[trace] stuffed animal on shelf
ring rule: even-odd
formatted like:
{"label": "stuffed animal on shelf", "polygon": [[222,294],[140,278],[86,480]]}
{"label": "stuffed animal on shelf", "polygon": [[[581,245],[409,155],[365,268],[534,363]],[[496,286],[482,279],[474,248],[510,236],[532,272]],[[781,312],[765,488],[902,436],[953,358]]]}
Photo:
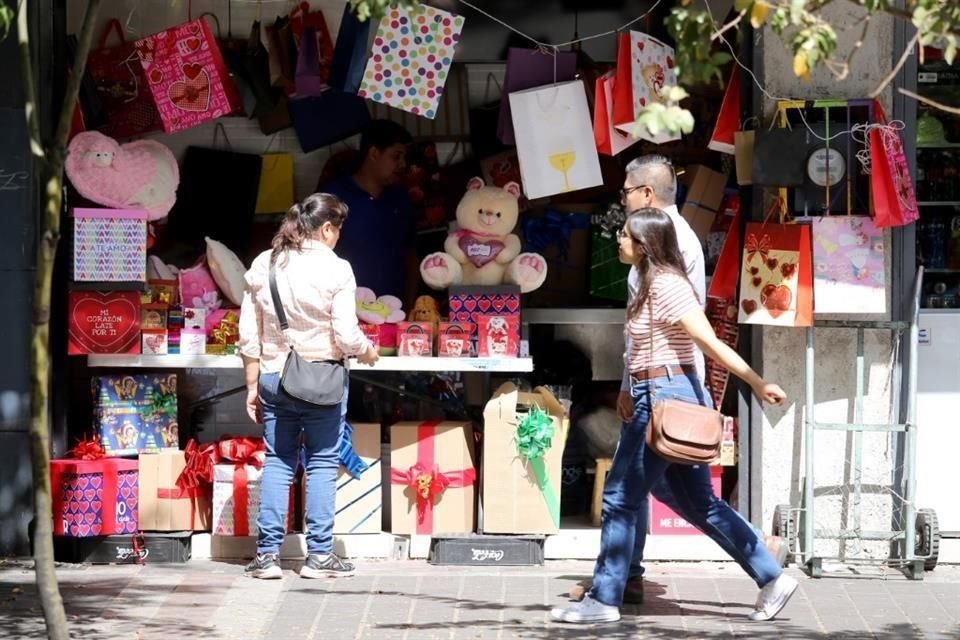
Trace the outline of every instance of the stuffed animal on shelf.
{"label": "stuffed animal on shelf", "polygon": [[139,140],[121,145],[114,140],[96,131],[78,133],[70,142],[65,163],[66,174],[81,196],[98,204],[121,209],[141,209],[146,211],[150,222],[166,217],[176,200],[176,192],[179,182],[179,168],[171,151],[161,143],[153,140]]}
{"label": "stuffed animal on shelf", "polygon": [[387,295],[378,297],[371,289],[364,287],[358,287],[356,293],[357,316],[360,321],[367,324],[379,325],[387,323],[396,323],[404,320],[406,316],[402,309],[402,303],[398,297]]}
{"label": "stuffed animal on shelf", "polygon": [[424,295],[419,297],[415,300],[414,307],[408,315],[407,320],[411,322],[430,322],[433,328],[433,335],[437,336],[439,324],[441,317],[439,305],[436,299],[430,296]]}
{"label": "stuffed animal on shelf", "polygon": [[467,185],[467,190],[457,208],[456,217],[459,228],[449,234],[444,245],[445,251],[428,255],[421,263],[420,269],[424,282],[432,288],[441,290],[455,284],[492,285],[507,283],[519,285],[524,294],[541,287],[546,277],[547,263],[541,255],[534,253],[521,253],[521,240],[512,232],[518,223],[520,188],[516,182],[509,182],[502,187],[486,186],[482,178],[472,178]]}

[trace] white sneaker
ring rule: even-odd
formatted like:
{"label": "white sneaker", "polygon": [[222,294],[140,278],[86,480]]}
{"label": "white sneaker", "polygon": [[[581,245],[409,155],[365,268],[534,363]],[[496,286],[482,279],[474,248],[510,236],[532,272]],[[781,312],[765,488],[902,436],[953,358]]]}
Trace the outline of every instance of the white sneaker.
{"label": "white sneaker", "polygon": [[800,584],[793,578],[783,572],[779,577],[764,586],[759,593],[755,609],[748,617],[753,621],[765,621],[773,619],[785,606]]}
{"label": "white sneaker", "polygon": [[619,608],[602,603],[594,599],[591,595],[587,594],[582,601],[564,608],[559,607],[552,609],[551,616],[554,621],[572,623],[584,623],[615,622],[620,620]]}

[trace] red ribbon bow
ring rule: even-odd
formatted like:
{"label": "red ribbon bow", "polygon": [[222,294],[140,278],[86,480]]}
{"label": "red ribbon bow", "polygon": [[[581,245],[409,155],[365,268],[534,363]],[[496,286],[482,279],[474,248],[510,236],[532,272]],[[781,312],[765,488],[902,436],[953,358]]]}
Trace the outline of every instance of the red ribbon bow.
{"label": "red ribbon bow", "polygon": [[752,261],[753,257],[758,253],[764,261],[768,256],[770,248],[770,240],[769,235],[765,234],[758,239],[756,235],[751,233],[747,237],[745,243],[745,250],[747,254],[747,262]]}
{"label": "red ribbon bow", "polygon": [[67,453],[70,458],[88,461],[93,461],[102,459],[106,457],[106,453],[100,441],[93,438],[84,440],[84,439],[79,440],[73,449],[69,450]]}
{"label": "red ribbon bow", "polygon": [[227,437],[217,443],[220,459],[240,465],[248,464],[259,469],[263,467],[266,451],[263,439],[259,437]]}
{"label": "red ribbon bow", "polygon": [[185,467],[176,481],[176,485],[186,496],[195,497],[202,493],[209,493],[213,480],[213,468],[220,460],[220,454],[216,443],[207,443],[203,445],[199,445],[196,440],[191,439],[187,444],[184,451]]}

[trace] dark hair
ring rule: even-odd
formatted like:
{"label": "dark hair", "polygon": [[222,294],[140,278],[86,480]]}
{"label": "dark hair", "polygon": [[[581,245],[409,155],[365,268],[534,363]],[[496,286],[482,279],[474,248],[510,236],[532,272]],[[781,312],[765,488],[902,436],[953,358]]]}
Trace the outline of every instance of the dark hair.
{"label": "dark hair", "polygon": [[361,136],[360,147],[360,156],[361,162],[365,160],[371,148],[376,148],[382,150],[386,149],[396,144],[409,145],[413,140],[411,134],[401,125],[392,121],[380,119],[371,121]]}
{"label": "dark hair", "polygon": [[348,208],[340,199],[333,195],[325,193],[314,193],[301,202],[290,207],[286,213],[283,221],[272,241],[271,262],[275,262],[281,253],[294,249],[298,251],[302,249],[303,242],[313,236],[316,231],[328,222],[339,228],[347,218]]}
{"label": "dark hair", "polygon": [[652,188],[658,201],[665,206],[674,204],[676,200],[677,188],[676,173],[670,160],[665,156],[658,154],[648,154],[634,159],[625,167],[625,173],[636,186],[646,185]]}
{"label": "dark hair", "polygon": [[649,297],[650,287],[657,273],[664,272],[673,273],[680,276],[689,283],[682,254],[679,248],[674,222],[663,210],[655,208],[643,208],[630,213],[625,225],[631,239],[638,246],[641,255],[636,265],[639,277],[639,289],[637,295],[628,308],[628,317],[633,318],[640,312]]}

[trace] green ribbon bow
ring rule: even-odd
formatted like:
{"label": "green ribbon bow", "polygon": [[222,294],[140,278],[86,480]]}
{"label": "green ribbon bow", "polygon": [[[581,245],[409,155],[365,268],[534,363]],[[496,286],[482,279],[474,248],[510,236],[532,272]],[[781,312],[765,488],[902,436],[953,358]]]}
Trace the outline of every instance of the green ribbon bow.
{"label": "green ribbon bow", "polygon": [[560,519],[560,501],[549,479],[546,464],[543,457],[550,449],[555,431],[552,417],[539,407],[534,407],[519,423],[516,430],[516,442],[518,454],[529,463],[555,526],[559,527]]}
{"label": "green ribbon bow", "polygon": [[177,413],[177,396],[173,393],[162,393],[155,390],[150,393],[148,412],[150,414],[165,414],[176,417]]}

